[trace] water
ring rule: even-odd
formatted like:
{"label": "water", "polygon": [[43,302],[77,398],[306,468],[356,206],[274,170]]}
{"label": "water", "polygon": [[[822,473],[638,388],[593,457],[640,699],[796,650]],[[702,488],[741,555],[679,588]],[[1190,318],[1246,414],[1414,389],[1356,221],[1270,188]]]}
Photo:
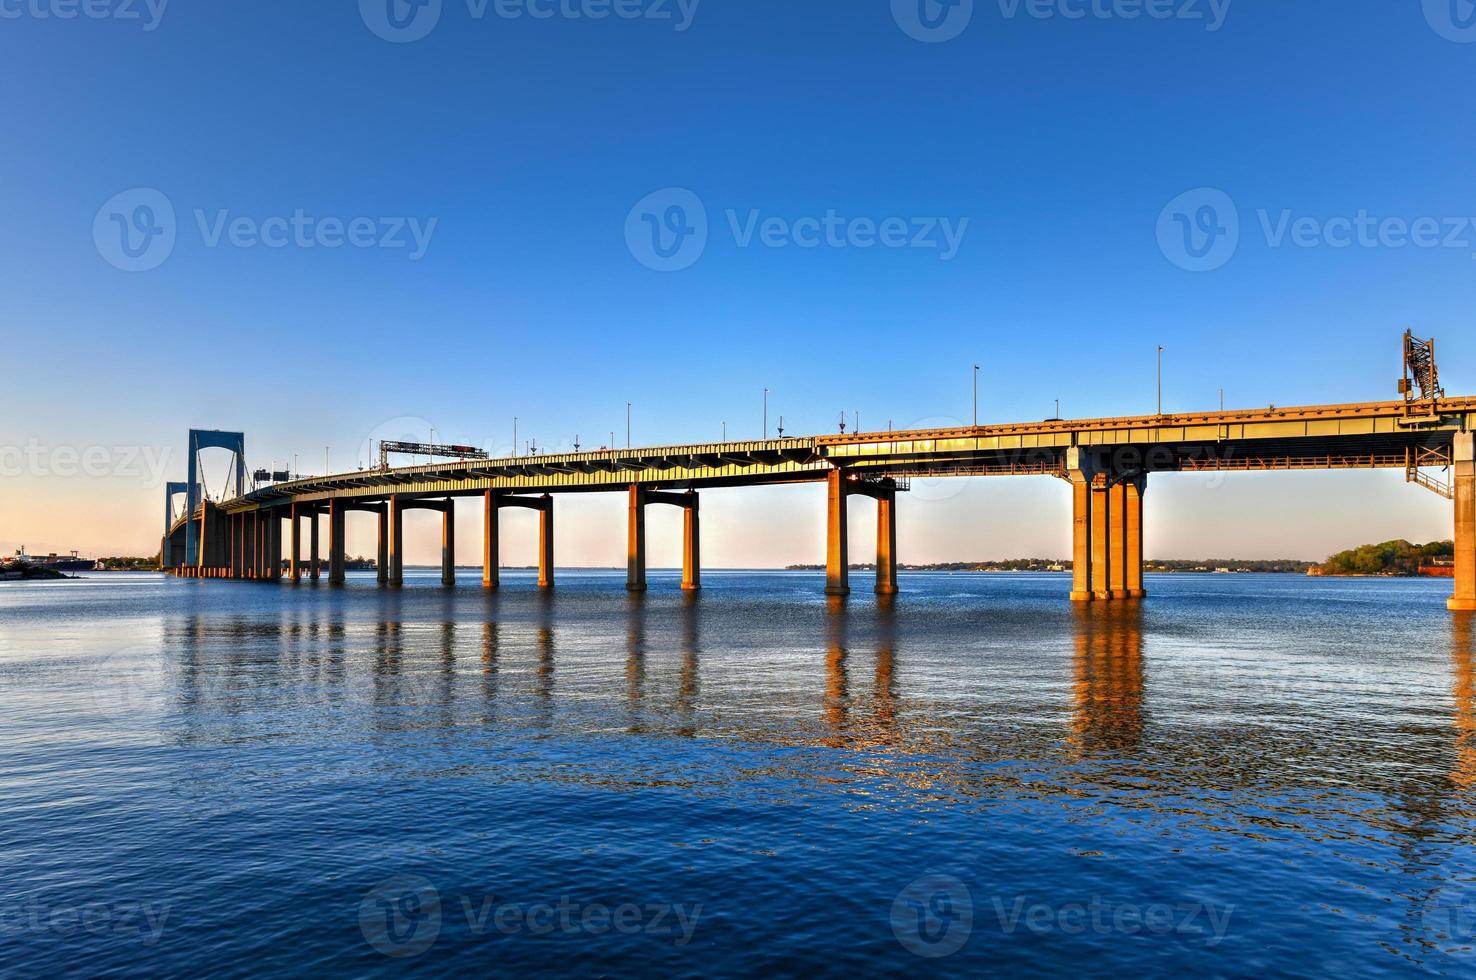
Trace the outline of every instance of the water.
{"label": "water", "polygon": [[449,592],[423,572],[397,593],[358,576],[345,590],[104,575],[79,582],[0,585],[0,942],[7,976],[450,972],[533,971],[587,975],[915,972],[1295,974],[1472,973],[1476,927],[1476,682],[1471,621],[1445,612],[1449,581],[1320,580],[1286,576],[1151,576],[1145,604],[1072,609],[1060,575],[907,575],[893,605],[862,594],[833,606],[813,573],[705,573],[700,600],[679,594],[674,576],[657,574],[645,599],[627,598],[621,575],[563,573],[554,595],[539,595],[523,573],[488,595],[471,579]]}

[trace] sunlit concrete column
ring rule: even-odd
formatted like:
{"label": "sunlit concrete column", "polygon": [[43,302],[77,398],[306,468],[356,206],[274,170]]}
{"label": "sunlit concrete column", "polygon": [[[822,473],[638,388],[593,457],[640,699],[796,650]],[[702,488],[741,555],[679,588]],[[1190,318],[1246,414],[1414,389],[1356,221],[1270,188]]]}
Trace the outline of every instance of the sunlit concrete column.
{"label": "sunlit concrete column", "polygon": [[699,496],[694,490],[684,495],[686,499],[683,509],[683,571],[681,588],[686,591],[696,591],[700,589],[700,543]]}
{"label": "sunlit concrete column", "polygon": [[1125,484],[1126,498],[1126,529],[1125,580],[1129,598],[1143,598],[1146,594],[1143,571],[1144,559],[1143,514],[1147,475],[1140,475]]}
{"label": "sunlit concrete column", "polygon": [[389,504],[381,504],[376,508],[377,528],[376,579],[378,583],[383,584],[388,581],[389,525],[388,515],[389,511]]}
{"label": "sunlit concrete column", "polygon": [[448,499],[445,503],[442,525],[442,572],[441,576],[442,584],[446,586],[454,586],[456,581],[455,574],[455,519],[454,500]]}
{"label": "sunlit concrete column", "polygon": [[399,495],[389,498],[387,509],[389,530],[388,539],[388,559],[387,584],[394,587],[403,586],[403,567],[404,545],[403,537],[404,507]]}
{"label": "sunlit concrete column", "polygon": [[1454,492],[1455,524],[1455,592],[1448,601],[1448,608],[1453,611],[1476,611],[1476,454],[1473,450],[1473,432],[1464,432],[1456,434],[1453,449],[1453,464],[1452,483]]}
{"label": "sunlit concrete column", "polygon": [[832,469],[827,478],[827,526],[826,595],[844,596],[849,594],[848,565],[847,496],[843,472],[838,469]]}
{"label": "sunlit concrete column", "polygon": [[279,510],[274,509],[269,512],[269,529],[271,546],[270,551],[271,566],[269,579],[274,582],[280,582],[282,577],[282,516]]}
{"label": "sunlit concrete column", "polygon": [[876,584],[875,591],[878,595],[892,595],[897,593],[896,526],[895,516],[896,492],[892,490],[876,494],[877,510]]}
{"label": "sunlit concrete column", "polygon": [[297,503],[293,503],[290,507],[290,579],[293,584],[299,584],[301,580],[301,552],[300,529],[300,517]]}
{"label": "sunlit concrete column", "polygon": [[1123,482],[1113,482],[1108,489],[1109,533],[1108,549],[1109,555],[1109,587],[1113,599],[1128,599],[1128,588],[1126,580],[1127,526],[1127,489]]}
{"label": "sunlit concrete column", "polygon": [[253,566],[253,579],[259,581],[265,577],[266,556],[265,549],[265,521],[263,512],[259,510],[253,512],[252,528],[253,542],[252,550]]}
{"label": "sunlit concrete column", "polygon": [[346,515],[343,502],[333,497],[329,502],[329,583],[335,585],[341,585],[346,581],[345,556],[346,545],[345,536]]}
{"label": "sunlit concrete column", "polygon": [[231,547],[230,576],[234,579],[240,579],[242,575],[242,514],[232,515],[230,528],[231,534]]}
{"label": "sunlit concrete column", "polygon": [[309,541],[309,570],[310,578],[315,581],[319,580],[321,576],[321,566],[319,538],[319,509],[314,506],[310,518]]}
{"label": "sunlit concrete column", "polygon": [[489,490],[484,496],[483,563],[483,588],[495,589],[500,587],[500,532],[499,521],[500,509],[493,493]]}
{"label": "sunlit concrete column", "polygon": [[1105,484],[1099,485],[1094,484],[1091,494],[1091,555],[1093,590],[1094,598],[1100,601],[1113,599],[1110,574],[1111,556],[1110,490]]}
{"label": "sunlit concrete column", "polygon": [[1068,472],[1072,495],[1072,588],[1070,599],[1075,602],[1091,602],[1094,597],[1091,549],[1092,534],[1091,507],[1092,491],[1090,474],[1079,468],[1070,468]]}
{"label": "sunlit concrete column", "polygon": [[633,592],[643,592],[647,590],[646,572],[645,491],[638,485],[632,484],[628,491],[628,539],[627,562],[627,590]]}
{"label": "sunlit concrete column", "polygon": [[241,514],[242,524],[241,530],[242,552],[242,578],[249,580],[255,578],[255,533],[256,511]]}
{"label": "sunlit concrete column", "polygon": [[542,499],[542,506],[539,511],[539,573],[538,588],[551,589],[554,584],[554,522],[553,499],[551,495],[545,494]]}

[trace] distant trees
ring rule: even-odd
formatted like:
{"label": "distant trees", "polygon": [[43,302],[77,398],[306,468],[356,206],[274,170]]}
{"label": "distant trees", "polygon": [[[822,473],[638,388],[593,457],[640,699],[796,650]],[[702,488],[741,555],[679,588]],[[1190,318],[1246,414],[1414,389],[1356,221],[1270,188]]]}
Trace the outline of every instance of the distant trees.
{"label": "distant trees", "polygon": [[1451,541],[1435,542],[1419,545],[1400,539],[1376,544],[1369,544],[1333,555],[1318,568],[1324,575],[1379,575],[1418,576],[1420,567],[1435,559],[1453,557],[1455,544]]}

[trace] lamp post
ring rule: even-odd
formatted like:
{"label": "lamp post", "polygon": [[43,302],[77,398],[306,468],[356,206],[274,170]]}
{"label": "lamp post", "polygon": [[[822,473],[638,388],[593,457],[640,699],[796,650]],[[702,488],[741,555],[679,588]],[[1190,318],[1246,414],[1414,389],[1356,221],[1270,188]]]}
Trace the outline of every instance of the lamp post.
{"label": "lamp post", "polygon": [[767,428],[767,397],[770,391],[766,386],[763,390],[763,439],[767,440],[768,429]]}
{"label": "lamp post", "polygon": [[1157,388],[1157,414],[1161,416],[1162,414],[1162,354],[1165,348],[1160,344],[1157,348],[1157,373],[1158,377]]}
{"label": "lamp post", "polygon": [[632,447],[631,431],[632,403],[627,401],[627,448],[629,451]]}
{"label": "lamp post", "polygon": [[514,417],[513,422],[512,456],[517,458],[518,454],[517,448],[518,436],[518,417]]}
{"label": "lamp post", "polygon": [[977,429],[978,423],[978,379],[980,367],[976,363],[973,367],[973,424]]}

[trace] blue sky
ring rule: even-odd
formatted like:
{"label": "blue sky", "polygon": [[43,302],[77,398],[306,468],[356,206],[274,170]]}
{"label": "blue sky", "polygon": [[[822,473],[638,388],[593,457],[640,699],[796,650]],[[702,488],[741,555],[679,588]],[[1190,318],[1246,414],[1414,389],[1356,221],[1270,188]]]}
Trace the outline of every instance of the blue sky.
{"label": "blue sky", "polygon": [[[1248,406],[1392,398],[1402,329],[1436,336],[1448,388],[1476,392],[1476,355],[1469,323],[1476,277],[1469,85],[1476,59],[1466,0],[1309,2],[1155,0],[1173,18],[1126,17],[1143,4],[981,0],[941,18],[962,31],[949,41],[919,40],[909,0],[623,2],[637,17],[592,18],[602,0],[446,0],[425,38],[397,44],[370,29],[392,0],[226,4],[94,0],[99,17],[61,18],[67,0],[0,0],[1,123],[11,136],[0,160],[0,321],[8,352],[0,446],[171,450],[170,477],[181,478],[187,427],[245,429],[254,466],[298,456],[303,471],[353,466],[370,438],[436,426],[437,436],[506,449],[513,423],[547,447],[623,439],[625,402],[633,401],[637,443],[758,435],[764,386],[790,432],[832,431],[840,411],[860,411],[864,428],[970,416],[970,364],[981,363],[984,420],[1084,416],[1152,411],[1155,346],[1166,346],[1165,409]],[[1387,474],[1259,478],[1155,480],[1150,553],[1319,554],[1375,536],[1448,537],[1449,506]],[[50,457],[2,477],[0,549],[153,550],[160,489],[131,469],[84,480]],[[1064,491],[1048,481],[976,482],[905,505],[904,561],[1065,552]],[[708,560],[725,565],[817,559],[818,497],[806,489],[741,495],[705,521]],[[626,242],[636,203],[674,187],[694,194],[709,222],[701,257],[680,271],[654,272]],[[132,221],[140,189],[161,195],[173,212],[174,249],[147,272],[118,269],[106,205]],[[243,247],[211,229],[242,219],[241,244],[299,213],[317,220],[309,241],[366,218],[366,240],[409,241],[396,222],[430,233],[417,247]],[[791,234],[824,217],[906,224],[908,244],[930,223],[962,232],[956,248],[859,246],[865,225],[835,246],[798,247]],[[1173,238],[1206,200],[1234,204],[1239,245],[1198,273]],[[620,554],[618,503],[581,501],[559,561],[613,563]],[[742,238],[744,225],[777,219],[786,248]],[[1441,245],[1411,244],[1399,230],[1433,220]],[[765,514],[788,530],[766,543],[751,528]],[[1368,244],[1332,245],[1364,215]]]}

